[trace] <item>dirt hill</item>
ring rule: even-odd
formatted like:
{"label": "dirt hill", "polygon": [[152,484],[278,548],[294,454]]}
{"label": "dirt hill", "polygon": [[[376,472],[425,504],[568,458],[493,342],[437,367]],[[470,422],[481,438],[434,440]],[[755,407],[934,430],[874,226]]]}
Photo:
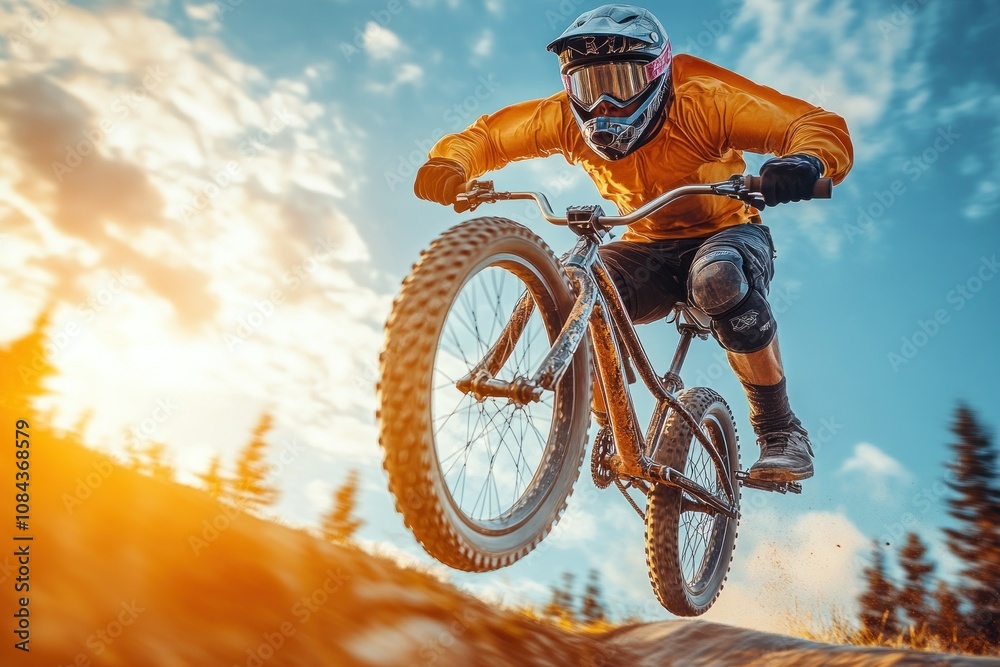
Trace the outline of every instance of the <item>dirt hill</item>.
{"label": "dirt hill", "polygon": [[[896,651],[834,647],[698,621],[678,621],[628,627],[604,635],[576,634],[495,609],[433,578],[354,549],[325,544],[307,534],[240,513],[193,489],[141,476],[100,455],[44,433],[32,435],[32,485],[30,540],[11,544],[30,544],[30,654],[12,649],[17,600],[12,599],[17,564],[10,548],[0,558],[4,606],[0,665],[186,667],[329,665],[739,665],[1000,665],[1000,661],[978,660]],[[14,525],[13,507],[4,499],[4,520]]]}

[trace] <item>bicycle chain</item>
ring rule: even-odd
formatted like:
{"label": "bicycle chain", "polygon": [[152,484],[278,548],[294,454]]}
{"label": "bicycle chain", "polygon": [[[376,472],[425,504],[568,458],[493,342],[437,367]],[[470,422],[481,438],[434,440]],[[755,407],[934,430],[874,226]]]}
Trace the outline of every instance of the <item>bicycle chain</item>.
{"label": "bicycle chain", "polygon": [[627,491],[627,487],[622,483],[620,479],[615,479],[615,483],[628,502],[642,519],[645,520],[645,514],[635,501]]}
{"label": "bicycle chain", "polygon": [[610,458],[614,453],[614,444],[613,435],[609,427],[603,426],[596,437],[592,449],[591,466],[592,478],[596,487],[600,489],[606,489],[616,480],[616,476],[610,465]]}

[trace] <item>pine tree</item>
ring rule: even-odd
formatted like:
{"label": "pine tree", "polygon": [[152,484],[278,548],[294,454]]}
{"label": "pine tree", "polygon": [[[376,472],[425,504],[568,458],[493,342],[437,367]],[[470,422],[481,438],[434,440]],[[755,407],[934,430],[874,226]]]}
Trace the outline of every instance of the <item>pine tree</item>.
{"label": "pine tree", "polygon": [[872,563],[863,572],[868,586],[859,598],[860,608],[859,619],[862,626],[862,633],[866,639],[878,642],[897,636],[899,632],[896,607],[897,593],[896,588],[886,576],[884,558],[878,543],[873,542]]}
{"label": "pine tree", "polygon": [[599,578],[599,572],[595,569],[590,570],[588,583],[584,593],[581,605],[581,615],[586,622],[592,623],[606,620],[606,613],[603,605],[601,601],[601,592]]}
{"label": "pine tree", "polygon": [[128,432],[124,432],[123,436],[124,448],[124,465],[129,469],[135,471],[140,471],[143,466],[143,455],[139,443],[137,443],[133,435]]}
{"label": "pine tree", "polygon": [[252,438],[241,451],[237,460],[235,477],[232,495],[237,504],[252,511],[273,504],[277,498],[278,492],[277,488],[268,484],[267,480],[272,466],[266,461],[266,452],[267,444],[263,437],[272,429],[273,419],[270,414],[265,413],[252,432]]}
{"label": "pine tree", "polygon": [[551,618],[569,621],[576,621],[576,616],[573,607],[572,587],[574,576],[571,572],[563,572],[563,586],[553,586],[552,591],[552,597],[550,601],[543,610],[543,614]]}
{"label": "pine tree", "polygon": [[352,469],[343,484],[334,492],[332,509],[322,518],[321,531],[325,540],[335,542],[350,541],[364,522],[355,516],[357,505],[357,494],[359,486],[359,473],[357,469]]}
{"label": "pine tree", "polygon": [[956,459],[949,466],[952,476],[946,483],[956,495],[948,499],[950,515],[960,523],[958,527],[945,529],[948,547],[962,561],[960,595],[968,604],[972,612],[967,618],[969,635],[976,637],[986,646],[997,646],[1000,642],[1000,488],[998,484],[997,451],[969,408],[959,405],[952,429],[958,440],[951,444]]}
{"label": "pine tree", "polygon": [[957,594],[943,581],[938,580],[934,595],[936,607],[929,621],[930,632],[943,643],[945,648],[956,648],[959,643],[959,637],[964,625],[964,620],[960,609],[961,602]]}
{"label": "pine tree", "polygon": [[46,309],[37,318],[30,332],[21,338],[14,341],[4,348],[0,348],[0,369],[4,369],[0,376],[0,411],[11,424],[20,419],[26,419],[30,422],[39,415],[35,408],[35,401],[47,393],[45,386],[46,380],[54,375],[56,370],[52,364],[47,353],[45,331],[50,321],[50,310]]}
{"label": "pine tree", "polygon": [[203,489],[212,497],[218,499],[224,499],[226,491],[226,480],[222,474],[220,457],[217,453],[212,459],[208,470],[197,475],[202,484]]}
{"label": "pine tree", "polygon": [[912,643],[918,632],[928,624],[930,612],[927,587],[928,578],[934,567],[926,558],[927,549],[916,533],[911,532],[907,536],[907,540],[900,553],[900,563],[905,579],[898,598],[899,605],[906,613],[910,626],[909,635]]}
{"label": "pine tree", "polygon": [[173,466],[167,461],[167,448],[165,444],[153,441],[148,444],[141,452],[143,459],[140,471],[156,479],[160,479],[166,481],[173,481],[175,477],[176,472]]}

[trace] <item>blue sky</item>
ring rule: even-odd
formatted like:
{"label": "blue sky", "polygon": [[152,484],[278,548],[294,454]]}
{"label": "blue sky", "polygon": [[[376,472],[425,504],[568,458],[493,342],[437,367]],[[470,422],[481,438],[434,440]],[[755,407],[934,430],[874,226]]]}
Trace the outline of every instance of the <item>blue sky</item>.
{"label": "blue sky", "polygon": [[[313,523],[350,466],[363,472],[366,539],[429,564],[392,509],[375,445],[374,386],[382,324],[399,283],[423,247],[462,217],[412,196],[412,178],[431,141],[507,104],[553,94],[560,85],[555,57],[543,48],[578,14],[600,3],[433,0],[180,3],[153,1],[70,4],[29,24],[33,4],[0,2],[5,45],[0,71],[9,101],[0,106],[6,150],[0,161],[4,264],[0,296],[11,318],[0,326],[0,341],[20,335],[46,305],[53,305],[53,358],[62,373],[52,402],[58,422],[67,426],[93,408],[87,439],[115,450],[130,427],[167,442],[178,466],[187,473],[202,469],[217,450],[230,460],[263,409],[276,413],[275,456],[288,452],[277,478],[284,492],[277,513],[290,522]],[[797,498],[749,493],[731,582],[711,618],[776,629],[796,598],[802,607],[851,604],[868,538],[887,535],[894,546],[904,527],[918,530],[947,569],[938,529],[945,519],[939,486],[953,408],[964,400],[995,427],[1000,390],[995,342],[1000,288],[1000,189],[992,172],[1000,153],[1000,76],[993,46],[1000,31],[1000,9],[990,2],[710,0],[698,3],[650,3],[679,52],[693,53],[844,115],[855,139],[856,165],[833,199],[766,211],[779,254],[772,290],[793,406],[818,442],[817,476]],[[640,522],[615,491],[595,492],[584,471],[569,512],[540,552],[497,574],[447,576],[481,594],[542,601],[562,570],[601,569],[616,613],[659,615],[645,577]],[[494,176],[499,188],[547,190],[557,206],[599,201],[593,185],[559,157],[513,165]],[[685,369],[689,384],[709,383],[729,399],[743,434],[749,433],[745,400],[716,345],[698,344]],[[558,250],[572,241],[522,205],[504,204],[489,211],[526,222]],[[654,323],[640,331],[649,352],[665,364],[674,339],[668,326]],[[163,397],[177,401],[177,412],[154,424],[148,417]],[[91,147],[62,179],[50,165]],[[755,456],[753,440],[743,435],[744,462]]]}

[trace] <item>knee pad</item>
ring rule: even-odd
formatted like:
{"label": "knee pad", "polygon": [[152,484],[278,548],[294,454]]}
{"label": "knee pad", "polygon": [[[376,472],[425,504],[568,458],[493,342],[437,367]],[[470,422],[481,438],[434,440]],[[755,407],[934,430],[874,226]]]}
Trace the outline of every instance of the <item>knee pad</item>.
{"label": "knee pad", "polygon": [[764,348],[774,339],[776,327],[770,307],[763,293],[748,282],[743,266],[743,257],[733,248],[721,248],[707,253],[696,260],[691,268],[689,286],[692,302],[712,318],[711,328],[716,338],[725,349],[739,353],[750,353]]}
{"label": "knee pad", "polygon": [[707,314],[714,317],[735,308],[747,295],[750,290],[743,268],[742,256],[736,250],[729,248],[721,248],[710,252],[696,259],[690,270],[689,289],[693,303]]}
{"label": "knee pad", "polygon": [[744,300],[733,309],[723,314],[713,317],[711,325],[712,332],[721,345],[728,351],[739,353],[750,353],[758,351],[768,346],[776,335],[776,323],[773,318],[771,310],[765,296],[757,288],[751,288]]}

